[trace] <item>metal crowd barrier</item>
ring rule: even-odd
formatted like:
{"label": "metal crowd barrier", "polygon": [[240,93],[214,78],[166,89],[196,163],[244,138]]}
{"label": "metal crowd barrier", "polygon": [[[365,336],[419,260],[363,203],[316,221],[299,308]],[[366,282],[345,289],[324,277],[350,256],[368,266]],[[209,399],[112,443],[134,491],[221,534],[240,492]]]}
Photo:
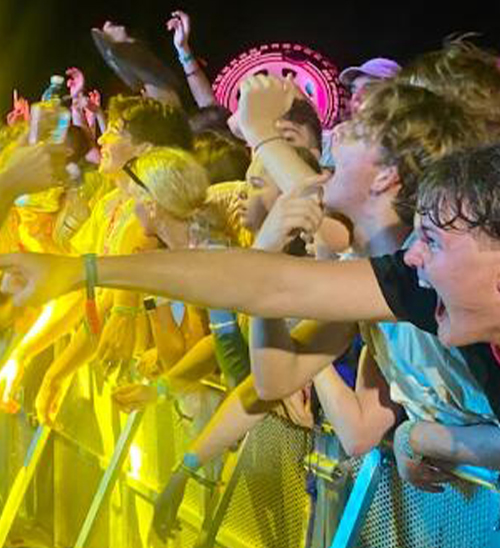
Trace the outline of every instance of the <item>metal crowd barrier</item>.
{"label": "metal crowd barrier", "polygon": [[[498,474],[471,467],[461,467],[456,485],[447,487],[443,495],[423,493],[400,481],[390,454],[378,447],[363,458],[341,461],[307,457],[311,450],[311,435],[279,418],[271,415],[227,455],[221,472],[221,463],[214,466],[213,477],[218,478],[220,487],[213,493],[191,479],[179,515],[183,529],[168,546],[178,548],[299,548],[306,547],[306,533],[310,501],[305,489],[306,468],[318,476],[318,481],[338,485],[338,478],[348,473],[353,479],[336,532],[323,548],[478,548],[500,546],[499,522],[500,508]],[[28,414],[36,391],[28,386],[24,413],[17,416],[0,415],[0,547],[28,546],[40,548],[148,548],[148,536],[154,499],[189,442],[203,426],[181,419],[171,401],[162,401],[142,413],[120,414],[112,403],[109,387],[88,366],[76,373],[54,431],[32,425]],[[207,387],[189,403],[191,413],[208,419],[221,400],[219,391]]]}

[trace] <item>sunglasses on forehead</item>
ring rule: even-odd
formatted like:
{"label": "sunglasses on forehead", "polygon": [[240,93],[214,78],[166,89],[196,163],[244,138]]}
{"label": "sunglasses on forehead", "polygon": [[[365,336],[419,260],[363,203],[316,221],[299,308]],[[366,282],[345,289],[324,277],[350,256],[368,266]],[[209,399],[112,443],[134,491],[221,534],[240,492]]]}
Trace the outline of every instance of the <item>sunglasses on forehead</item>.
{"label": "sunglasses on forehead", "polygon": [[127,162],[122,169],[135,183],[143,189],[150,195],[150,191],[146,185],[137,175],[134,171],[133,168],[136,158],[133,158]]}

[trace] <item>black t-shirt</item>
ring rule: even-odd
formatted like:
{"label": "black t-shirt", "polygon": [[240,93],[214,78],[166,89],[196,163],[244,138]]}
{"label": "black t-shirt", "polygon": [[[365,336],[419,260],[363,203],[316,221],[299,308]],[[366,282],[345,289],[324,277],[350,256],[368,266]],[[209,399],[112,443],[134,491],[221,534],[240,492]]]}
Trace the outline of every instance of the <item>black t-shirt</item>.
{"label": "black t-shirt", "polygon": [[[424,331],[437,334],[437,323],[435,319],[435,310],[437,303],[436,292],[432,289],[419,287],[416,270],[406,265],[403,260],[405,251],[401,250],[393,255],[387,255],[370,259],[373,269],[384,297],[391,310],[399,320],[408,321]],[[497,361],[489,344],[483,342],[458,348],[471,369],[471,371],[484,391],[496,416],[500,421],[500,365]]]}

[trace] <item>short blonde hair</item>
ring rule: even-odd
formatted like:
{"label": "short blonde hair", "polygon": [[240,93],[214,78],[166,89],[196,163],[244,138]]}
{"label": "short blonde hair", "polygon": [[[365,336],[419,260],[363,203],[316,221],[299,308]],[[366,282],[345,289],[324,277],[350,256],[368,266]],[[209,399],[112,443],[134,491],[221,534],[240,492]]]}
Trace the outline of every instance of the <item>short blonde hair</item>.
{"label": "short blonde hair", "polygon": [[165,209],[170,214],[180,219],[189,219],[205,205],[209,180],[205,170],[190,153],[175,148],[157,148],[139,157],[135,162],[134,171],[140,180],[145,184],[155,201]]}

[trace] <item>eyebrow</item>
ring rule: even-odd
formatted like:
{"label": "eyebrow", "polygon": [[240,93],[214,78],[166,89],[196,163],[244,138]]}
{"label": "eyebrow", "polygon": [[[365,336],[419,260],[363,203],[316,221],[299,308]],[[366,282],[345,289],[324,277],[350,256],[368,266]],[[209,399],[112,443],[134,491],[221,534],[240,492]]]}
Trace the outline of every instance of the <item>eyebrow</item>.
{"label": "eyebrow", "polygon": [[438,231],[437,231],[435,226],[433,224],[429,224],[423,221],[425,220],[421,219],[419,228],[424,234],[439,235]]}

